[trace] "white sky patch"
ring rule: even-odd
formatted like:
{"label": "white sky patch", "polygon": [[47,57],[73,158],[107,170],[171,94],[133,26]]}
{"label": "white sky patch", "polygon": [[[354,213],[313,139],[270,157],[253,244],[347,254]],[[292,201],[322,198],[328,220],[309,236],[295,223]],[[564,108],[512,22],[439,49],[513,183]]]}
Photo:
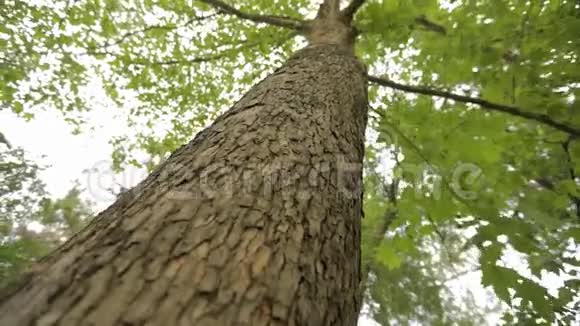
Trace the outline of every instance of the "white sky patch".
{"label": "white sky patch", "polygon": [[[125,134],[127,129],[123,119],[120,119],[116,108],[97,107],[85,115],[89,122],[86,131],[80,135],[72,135],[73,128],[63,120],[60,114],[52,110],[37,112],[35,118],[28,122],[18,117],[10,111],[4,110],[0,111],[0,129],[11,144],[16,147],[22,147],[34,157],[40,165],[47,165],[46,169],[40,173],[41,178],[47,185],[47,189],[52,196],[63,197],[78,181],[83,190],[83,198],[95,203],[97,209],[103,209],[111,203],[114,197],[109,190],[119,184],[128,187],[134,185],[144,177],[144,173],[136,169],[129,169],[121,175],[113,176],[110,167],[110,155],[113,149],[109,142],[113,136]],[[93,87],[94,94],[98,95],[103,91]]]}
{"label": "white sky patch", "polygon": [[45,228],[45,226],[40,223],[36,221],[34,221],[26,225],[26,229],[30,231],[37,232],[37,233],[42,232]]}

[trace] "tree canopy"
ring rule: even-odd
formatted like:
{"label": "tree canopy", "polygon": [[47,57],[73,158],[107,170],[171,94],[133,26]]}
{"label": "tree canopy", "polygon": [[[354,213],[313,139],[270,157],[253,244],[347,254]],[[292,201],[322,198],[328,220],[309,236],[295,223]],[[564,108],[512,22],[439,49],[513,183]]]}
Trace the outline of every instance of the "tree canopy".
{"label": "tree canopy", "polygon": [[[479,320],[480,316],[448,313],[454,309],[470,310],[450,303],[444,280],[434,278],[432,271],[446,267],[445,256],[464,268],[469,257],[474,257],[483,281],[507,307],[504,318],[507,323],[568,323],[579,314],[580,168],[580,4],[572,0],[358,0],[346,2],[354,15],[358,36],[355,53],[368,67],[370,113],[365,186],[364,253],[367,276],[365,297],[375,320],[428,321],[433,324]],[[251,0],[241,2],[213,0],[131,0],[5,1],[0,11],[0,106],[30,120],[39,109],[56,110],[81,133],[88,113],[96,109],[91,90],[102,87],[132,128],[113,140],[112,164],[118,171],[130,165],[150,168],[184,143],[232,103],[245,90],[270,72],[295,50],[305,45],[301,31],[316,11],[317,1],[295,0]],[[557,292],[549,292],[539,281],[547,273],[559,274],[564,282]],[[392,293],[403,296],[407,306],[397,307]],[[521,258],[519,268],[506,258],[511,252]],[[419,287],[403,286],[406,277],[422,283]],[[145,153],[153,159],[141,162],[137,153]]]}

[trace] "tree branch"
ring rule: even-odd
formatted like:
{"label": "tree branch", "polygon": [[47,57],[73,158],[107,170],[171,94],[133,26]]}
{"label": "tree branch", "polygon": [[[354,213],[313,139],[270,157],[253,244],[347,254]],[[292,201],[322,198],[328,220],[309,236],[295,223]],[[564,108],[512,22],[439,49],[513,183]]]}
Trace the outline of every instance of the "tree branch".
{"label": "tree branch", "polygon": [[10,143],[2,133],[0,131],[0,144],[5,144],[9,150],[10,149],[12,148],[12,147]]}
{"label": "tree branch", "polygon": [[286,17],[266,15],[262,15],[247,13],[243,12],[224,2],[220,0],[198,0],[220,10],[228,14],[236,16],[242,19],[249,20],[258,23],[264,23],[276,26],[288,28],[295,30],[300,30],[303,28],[304,22],[298,19]]}
{"label": "tree branch", "polygon": [[[383,187],[386,192],[385,198],[389,204],[389,205],[373,233],[371,239],[371,250],[375,252],[385,237],[387,231],[397,217],[397,201],[398,189],[400,180],[394,177],[390,184],[383,183]],[[373,269],[373,265],[372,261],[367,261],[361,268],[361,272],[364,282],[362,282],[359,290],[362,297],[364,294],[369,285],[366,280]],[[396,165],[400,164],[397,160]]]}
{"label": "tree branch", "polygon": [[349,4],[344,10],[343,8],[342,14],[347,20],[347,22],[352,22],[353,18],[356,13],[365,2],[365,0],[352,0]]}
{"label": "tree branch", "polygon": [[129,64],[134,65],[149,65],[162,66],[180,64],[193,64],[197,63],[208,62],[224,58],[233,53],[231,51],[226,51],[213,55],[203,56],[190,59],[180,60],[153,61],[140,60],[129,62]]}
{"label": "tree branch", "polygon": [[[239,46],[233,46],[222,51],[212,54],[204,55],[197,57],[189,59],[181,60],[171,59],[163,61],[159,61],[137,60],[128,63],[134,65],[160,65],[162,66],[180,64],[191,64],[214,61],[225,58],[229,56],[238,54],[242,50],[251,48],[257,46],[261,42],[253,42],[249,43],[242,43],[236,44]],[[289,35],[280,39],[279,42],[274,43],[274,47],[277,48],[281,46],[297,34],[292,31]]]}
{"label": "tree branch", "polygon": [[[562,143],[562,148],[566,156],[569,171],[568,171],[570,179],[575,183],[577,183],[576,179],[577,179],[572,158],[570,151],[570,145],[573,140],[571,136],[566,141]],[[575,207],[577,217],[580,218],[580,198],[576,197],[571,194],[569,194],[570,199],[572,200]]]}
{"label": "tree branch", "polygon": [[101,54],[96,50],[106,49],[115,45],[119,45],[128,39],[137,35],[146,33],[153,30],[163,30],[170,31],[185,27],[195,22],[200,22],[214,17],[218,14],[212,14],[205,16],[196,16],[191,18],[182,25],[149,25],[137,30],[127,32],[122,35],[118,39],[111,42],[104,42],[106,43],[89,49],[85,52],[81,53],[83,55],[97,54]]}
{"label": "tree branch", "polygon": [[427,19],[428,18],[424,15],[420,15],[419,17],[415,18],[415,22],[427,30],[430,31],[444,35],[448,34],[447,33],[446,28],[441,25],[435,23]]}
{"label": "tree branch", "polygon": [[552,119],[549,115],[540,113],[531,112],[515,106],[506,105],[490,102],[484,99],[471,97],[421,86],[414,86],[401,84],[387,79],[374,76],[368,76],[368,80],[373,83],[380,85],[407,92],[440,97],[454,100],[459,102],[475,104],[485,109],[501,112],[527,119],[535,121],[553,128],[567,133],[576,137],[580,137],[580,127],[572,126]]}
{"label": "tree branch", "polygon": [[443,280],[442,279],[442,283],[447,283],[451,281],[453,281],[468,274],[473,273],[480,271],[480,268],[476,267],[473,267],[475,268],[465,270],[460,272],[455,273],[455,274],[450,276]]}

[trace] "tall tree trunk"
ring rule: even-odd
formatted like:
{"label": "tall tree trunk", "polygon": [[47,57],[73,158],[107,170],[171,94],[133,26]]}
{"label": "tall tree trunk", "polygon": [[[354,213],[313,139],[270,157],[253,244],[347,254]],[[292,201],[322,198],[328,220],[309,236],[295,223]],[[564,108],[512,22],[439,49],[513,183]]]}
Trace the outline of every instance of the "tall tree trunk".
{"label": "tall tree trunk", "polygon": [[60,249],[40,262],[33,273],[11,293],[0,299],[0,325],[209,325],[356,325],[359,306],[361,190],[364,133],[367,116],[366,76],[363,68],[351,52],[339,46],[322,44],[308,47],[298,52],[282,67],[254,87],[237,103],[213,124],[176,152],[143,182],[102,213],[85,229]]}

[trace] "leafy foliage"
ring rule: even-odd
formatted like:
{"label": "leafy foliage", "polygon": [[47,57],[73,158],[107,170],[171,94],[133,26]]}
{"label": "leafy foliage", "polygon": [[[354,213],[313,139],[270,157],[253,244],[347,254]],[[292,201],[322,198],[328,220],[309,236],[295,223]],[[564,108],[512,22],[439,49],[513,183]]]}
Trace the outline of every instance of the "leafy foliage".
{"label": "leafy foliage", "polygon": [[[449,322],[451,305],[445,303],[445,289],[429,269],[439,263],[427,263],[443,234],[458,238],[446,245],[461,243],[465,252],[477,252],[483,285],[489,287],[508,307],[504,320],[509,324],[570,322],[578,313],[578,286],[580,218],[580,143],[578,136],[552,128],[541,121],[454,100],[406,94],[371,85],[372,119],[369,127],[386,151],[369,151],[369,157],[385,154],[397,163],[390,173],[388,185],[396,179],[399,186],[387,196],[372,189],[386,187],[383,181],[366,178],[364,260],[373,269],[368,299],[380,304],[373,316],[385,324],[394,314],[396,300],[389,296],[400,283],[386,281],[409,276],[431,286],[408,290],[407,302],[415,303],[443,324]],[[8,50],[0,52],[0,103],[29,120],[41,104],[59,110],[70,123],[82,129],[84,111],[92,110],[90,97],[83,91],[96,82],[123,111],[136,135],[128,133],[113,139],[113,162],[118,170],[129,164],[140,166],[134,155],[141,150],[160,161],[216,116],[245,90],[281,62],[303,42],[290,31],[241,19],[200,1],[137,0],[133,1],[85,0],[48,2],[8,1],[0,10],[0,47]],[[580,9],[576,0],[470,0],[458,1],[414,0],[368,0],[358,12],[354,21],[361,33],[357,43],[357,55],[368,65],[370,74],[387,76],[393,80],[471,96],[545,116],[577,129],[580,125],[580,64]],[[300,18],[313,14],[313,4],[303,0],[278,1],[254,0],[232,5],[244,12]],[[556,292],[545,289],[540,278],[552,272],[568,280]],[[424,320],[428,317],[409,306],[399,306],[401,320]],[[524,266],[510,266],[504,256],[518,252]],[[421,290],[426,301],[419,304],[411,296]],[[375,161],[366,171],[385,168]],[[405,230],[393,237],[384,237],[395,230]]]}
{"label": "leafy foliage", "polygon": [[90,204],[80,198],[80,191],[74,187],[63,198],[55,199],[49,198],[44,185],[39,177],[39,172],[43,169],[26,157],[26,153],[21,148],[0,150],[0,288],[9,283],[24,272],[29,264],[49,252],[81,228],[88,220],[91,215]]}
{"label": "leafy foliage", "polygon": [[468,292],[460,294],[453,291],[451,284],[458,277],[475,272],[469,259],[474,253],[464,248],[467,238],[450,228],[445,228],[445,236],[440,226],[434,231],[435,226],[427,221],[419,228],[409,228],[409,224],[401,225],[399,198],[397,194],[398,179],[395,177],[387,178],[377,171],[380,164],[373,155],[374,149],[367,149],[366,183],[365,218],[363,222],[363,269],[366,273],[365,288],[365,298],[369,306],[369,312],[376,321],[383,325],[399,324],[404,325],[416,323],[423,325],[480,325],[485,323],[485,315],[494,311],[490,308],[479,306]]}

